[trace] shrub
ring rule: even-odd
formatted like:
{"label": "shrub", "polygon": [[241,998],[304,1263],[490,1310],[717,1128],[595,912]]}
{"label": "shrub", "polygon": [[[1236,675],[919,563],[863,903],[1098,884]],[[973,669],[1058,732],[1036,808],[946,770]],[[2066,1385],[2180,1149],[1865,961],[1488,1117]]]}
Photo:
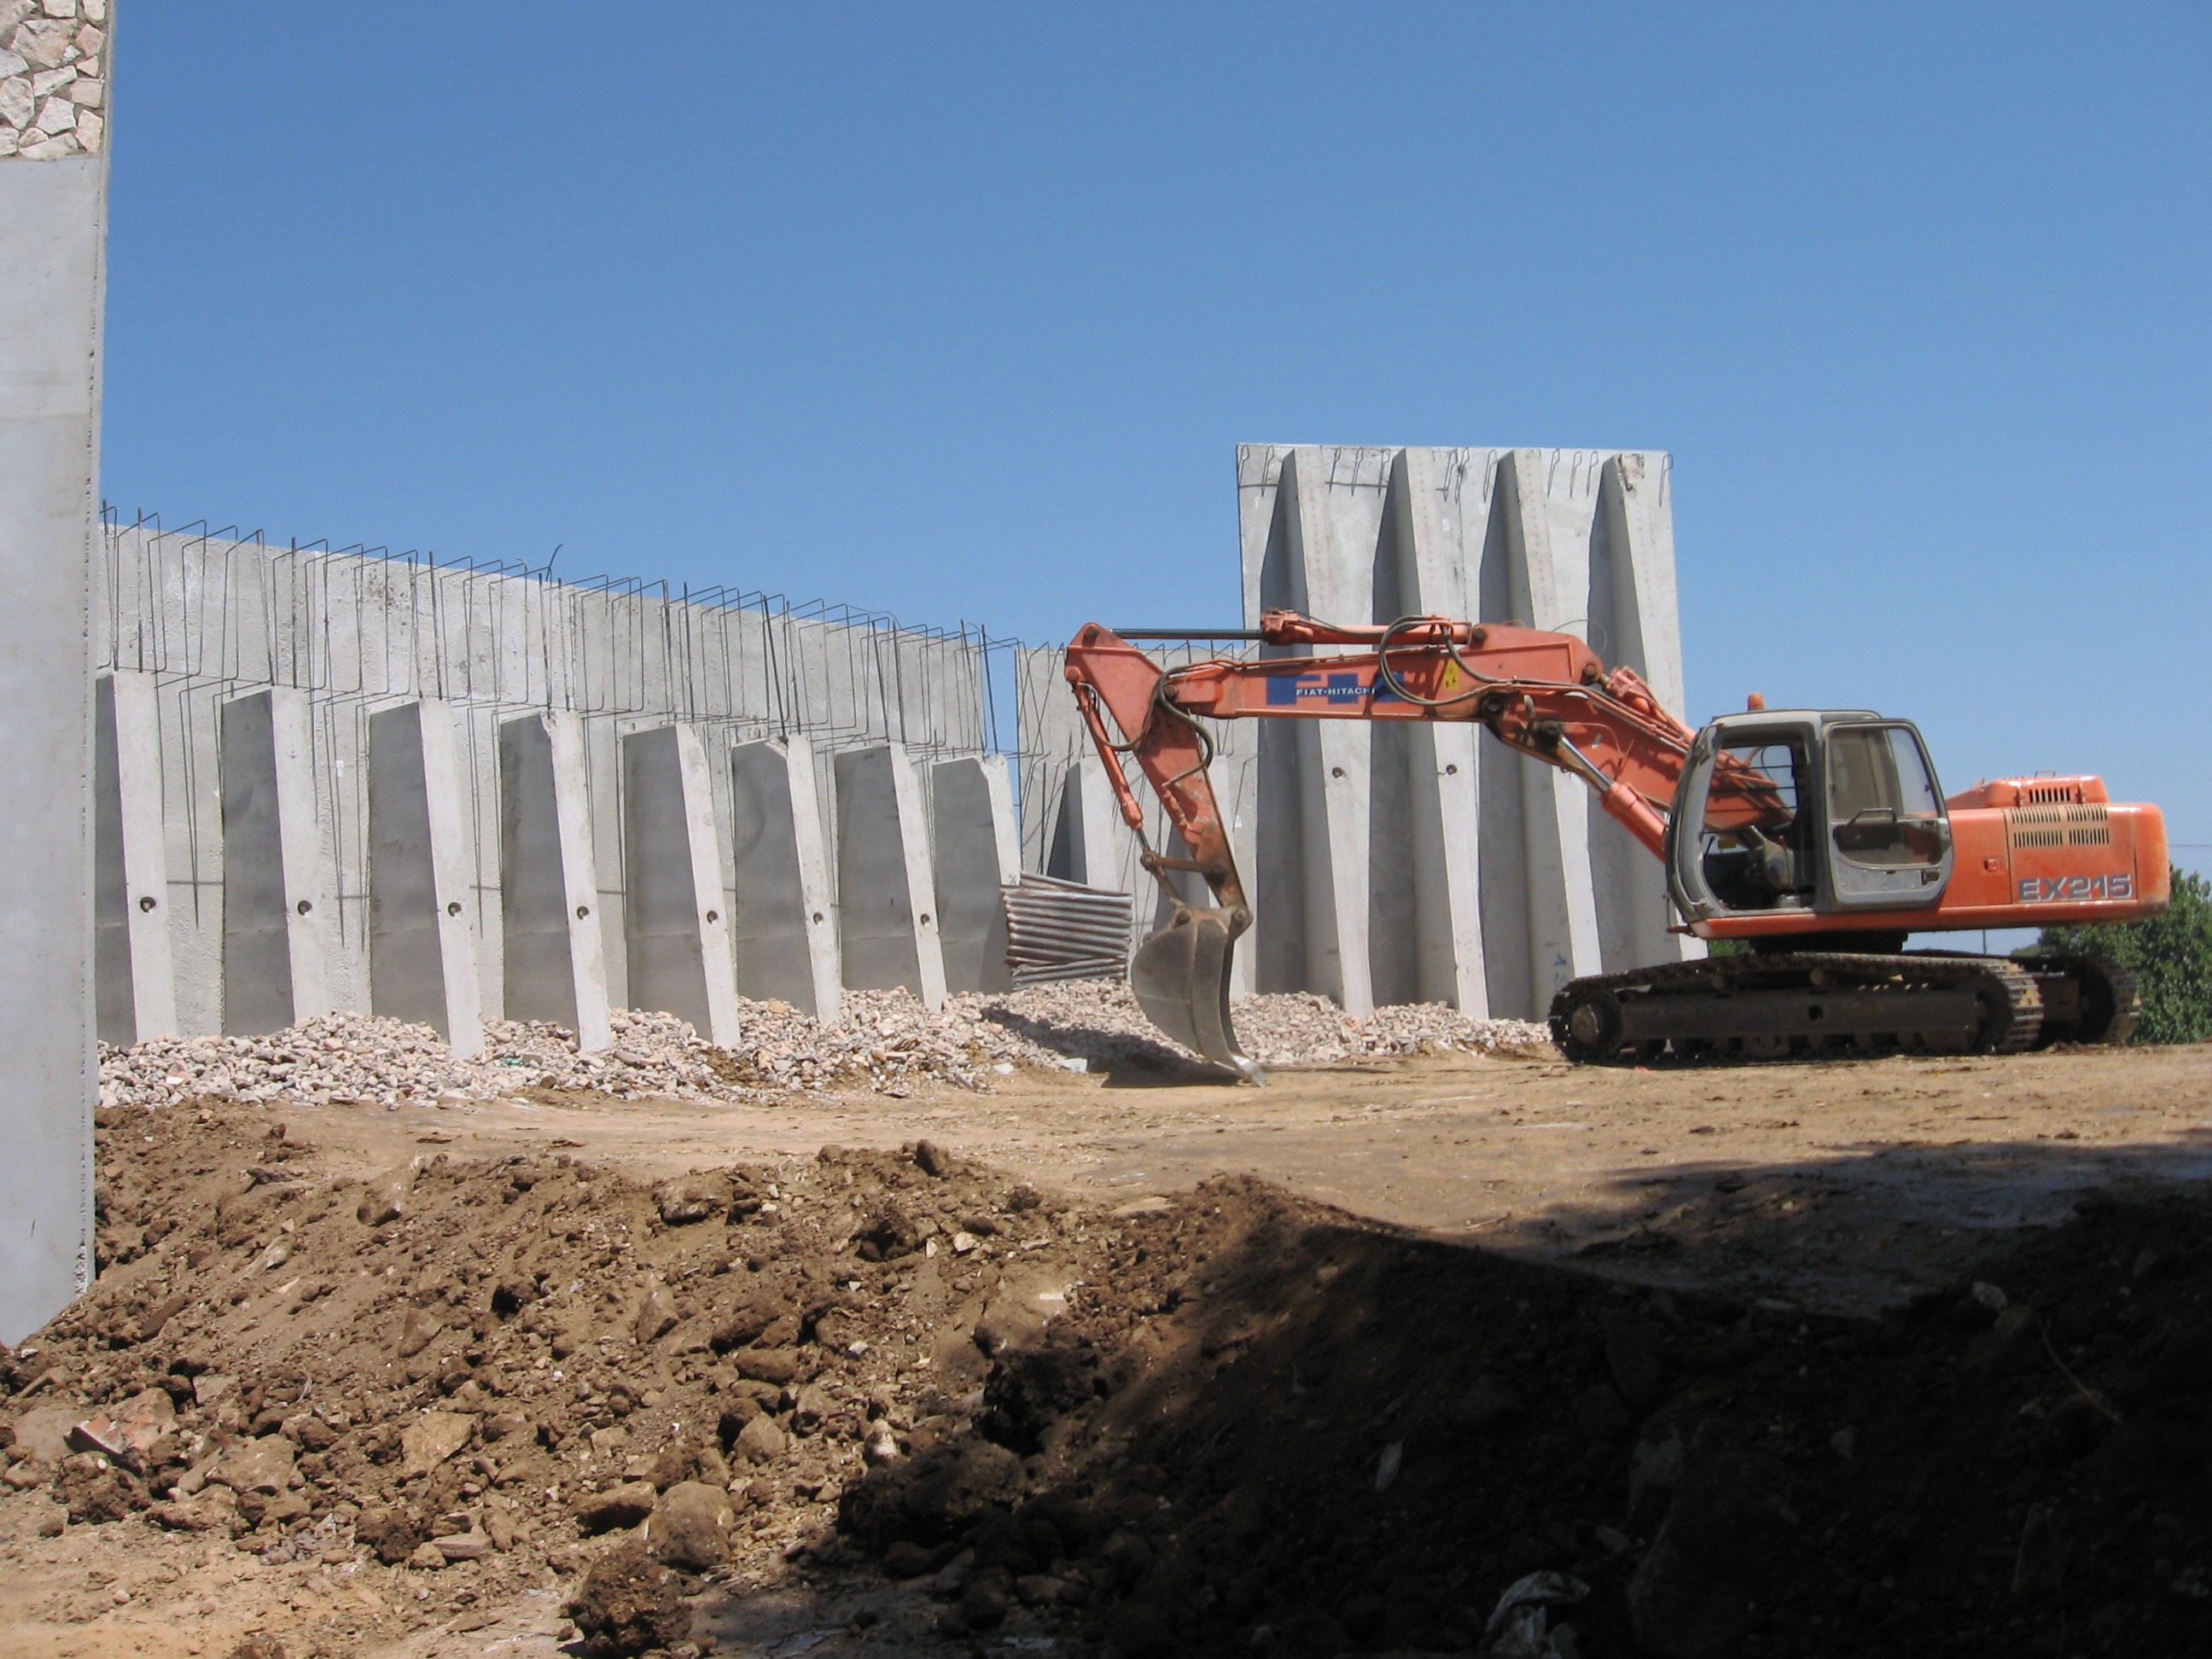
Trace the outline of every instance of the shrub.
{"label": "shrub", "polygon": [[2048,928],[2041,935],[2042,948],[2109,957],[2128,969],[2139,983],[2143,1011],[2133,1040],[2141,1042],[2172,1043],[2197,1042],[2212,1036],[2212,882],[2200,875],[2175,869],[2168,908],[2155,915],[2124,924]]}

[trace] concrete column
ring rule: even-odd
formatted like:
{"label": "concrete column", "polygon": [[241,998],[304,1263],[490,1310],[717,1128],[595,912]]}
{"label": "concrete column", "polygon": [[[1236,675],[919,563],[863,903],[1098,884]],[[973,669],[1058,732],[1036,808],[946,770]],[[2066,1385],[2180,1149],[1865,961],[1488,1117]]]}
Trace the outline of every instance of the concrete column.
{"label": "concrete column", "polygon": [[7,7],[0,41],[19,69],[9,88],[31,94],[38,76],[67,67],[100,106],[76,104],[66,86],[0,104],[0,581],[8,600],[0,615],[0,768],[11,803],[0,824],[0,953],[10,971],[0,1000],[0,1053],[8,1056],[9,1080],[0,1106],[0,1341],[17,1343],[89,1285],[93,1268],[91,1106],[94,1098],[93,722],[87,593],[98,525],[102,301],[106,204],[105,27]]}
{"label": "concrete column", "polygon": [[842,988],[836,903],[813,750],[805,738],[795,734],[781,741],[764,740],[737,744],[731,752],[735,896],[732,924],[737,991],[753,1000],[781,1000],[827,1023],[841,1018]]}
{"label": "concrete column", "polygon": [[433,1025],[459,1055],[474,1057],[484,1050],[473,913],[471,842],[462,791],[453,709],[442,702],[416,702],[376,713],[368,720],[369,936],[371,1007],[374,1013]]}
{"label": "concrete column", "polygon": [[623,771],[625,936],[630,1006],[677,1014],[714,1045],[728,1046],[738,1034],[728,920],[723,914],[722,865],[705,748],[695,726],[673,725],[627,734],[620,741]]}
{"label": "concrete column", "polygon": [[[1522,800],[1528,911],[1531,1014],[1541,1014],[1554,993],[1570,979],[1602,969],[1595,895],[1589,875],[1589,805],[1588,787],[1565,771],[1522,756]],[[1588,626],[1588,567],[1574,556],[1586,547],[1595,505],[1595,467],[1585,480],[1576,452],[1516,449],[1501,463],[1498,486],[1504,497],[1509,576],[1521,614],[1533,628],[1585,635]]]}
{"label": "concrete column", "polygon": [[[1375,1004],[1369,927],[1375,730],[1364,723],[1298,721],[1261,736],[1261,802],[1256,885],[1262,896],[1256,925],[1261,989],[1311,988],[1333,997],[1357,1018],[1371,1013]],[[1359,623],[1371,618],[1392,452],[1380,449],[1299,446],[1278,454],[1273,509],[1264,542],[1244,545],[1249,626],[1269,605],[1287,605],[1333,621]],[[1303,899],[1296,921],[1274,900],[1295,886]],[[1395,760],[1403,740],[1387,733],[1381,740]]]}
{"label": "concrete column", "polygon": [[1146,913],[1157,884],[1140,865],[1140,847],[1122,813],[1096,748],[1086,748],[1079,759],[1072,779],[1082,872],[1075,878],[1091,886],[1129,891],[1138,896],[1137,915]]}
{"label": "concrete column", "polygon": [[914,990],[932,1010],[943,1005],[945,981],[921,787],[902,744],[891,744],[840,753],[835,764],[841,951],[847,988],[860,990],[903,987]]}
{"label": "concrete column", "polygon": [[[1650,684],[1668,711],[1686,719],[1671,513],[1669,456],[1626,453],[1608,457],[1601,471],[1588,558],[1591,639],[1609,665],[1629,666]],[[1602,959],[1607,972],[1704,952],[1702,942],[1673,933],[1663,867],[1592,799],[1589,801],[1589,830]]]}
{"label": "concrete column", "polygon": [[179,1030],[169,926],[169,891],[163,811],[161,738],[155,690],[150,675],[121,672],[99,678],[95,686],[96,869],[94,890],[99,1034],[103,1042],[125,1045]]}
{"label": "concrete column", "polygon": [[325,928],[329,887],[316,820],[310,710],[305,693],[288,688],[273,688],[227,701],[220,708],[219,732],[223,858],[223,1024],[227,1034],[263,1034],[329,1012]]}
{"label": "concrete column", "polygon": [[1011,989],[1012,977],[1006,958],[1007,942],[1000,888],[1019,881],[1019,848],[1006,757],[985,756],[937,763],[932,772],[933,872],[938,902],[946,986],[951,993]]}
{"label": "concrete column", "polygon": [[611,1043],[608,997],[584,764],[581,721],[571,713],[543,713],[501,722],[499,730],[504,999],[507,1018],[551,1021],[574,1030],[582,1050],[603,1049]]}
{"label": "concrete column", "polygon": [[[1407,799],[1403,861],[1378,856],[1373,862],[1379,881],[1393,867],[1402,867],[1403,913],[1374,927],[1377,980],[1386,935],[1402,937],[1408,951],[1378,1000],[1445,1002],[1474,1018],[1488,1018],[1490,1005],[1480,915],[1482,841],[1476,830],[1480,811],[1478,745],[1485,734],[1471,723],[1435,722],[1402,727]],[[1386,561],[1377,563],[1378,617],[1427,614],[1461,617],[1474,614],[1470,590],[1487,526],[1495,469],[1493,451],[1411,448],[1401,453],[1392,471]]]}

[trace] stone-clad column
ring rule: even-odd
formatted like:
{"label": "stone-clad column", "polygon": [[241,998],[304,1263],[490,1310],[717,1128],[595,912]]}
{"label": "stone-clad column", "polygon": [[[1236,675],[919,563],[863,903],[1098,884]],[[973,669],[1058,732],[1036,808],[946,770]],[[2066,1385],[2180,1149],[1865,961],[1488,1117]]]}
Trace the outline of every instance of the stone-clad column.
{"label": "stone-clad column", "polygon": [[158,707],[152,677],[134,672],[100,676],[96,686],[96,869],[94,894],[100,1038],[122,1046],[178,1031],[171,940]]}
{"label": "stone-clad column", "polygon": [[677,1014],[714,1044],[726,1046],[737,1041],[738,1027],[728,922],[723,914],[722,863],[705,750],[696,727],[672,725],[623,736],[625,896],[624,927],[630,1006]]}
{"label": "stone-clad column", "polygon": [[0,5],[0,689],[9,715],[0,722],[0,775],[12,799],[0,835],[0,1044],[10,1076],[0,1109],[0,1342],[19,1342],[90,1283],[93,1269],[91,1107],[94,1097],[93,709],[87,597],[98,520],[108,58],[106,0],[90,0],[64,18],[19,3]]}
{"label": "stone-clad column", "polygon": [[611,1040],[595,862],[586,787],[581,721],[572,714],[554,712],[503,721],[499,727],[504,1001],[507,1018],[551,1021],[574,1030],[582,1050],[605,1048]]}
{"label": "stone-clad column", "polygon": [[892,744],[842,752],[835,760],[841,950],[847,989],[861,990],[902,987],[914,990],[932,1010],[941,1006],[946,992],[922,790],[903,745]]}
{"label": "stone-clad column", "polygon": [[933,872],[947,988],[951,993],[1011,989],[1005,917],[999,890],[1020,879],[1019,853],[1006,761],[1004,756],[986,756],[939,762],[932,769]]}
{"label": "stone-clad column", "polygon": [[418,702],[378,712],[368,721],[368,792],[371,1007],[375,1013],[433,1025],[459,1056],[474,1057],[483,1051],[472,898],[470,833],[463,801],[452,708],[441,702]]}
{"label": "stone-clad column", "polygon": [[754,1000],[781,1000],[827,1023],[841,1017],[842,982],[834,891],[812,747],[805,737],[738,744],[732,751],[732,829],[735,894],[732,927],[738,992]]}
{"label": "stone-clad column", "polygon": [[223,860],[223,1025],[227,1034],[264,1034],[329,1012],[326,927],[329,885],[316,817],[311,719],[306,693],[281,686],[228,700],[221,706],[219,726]]}

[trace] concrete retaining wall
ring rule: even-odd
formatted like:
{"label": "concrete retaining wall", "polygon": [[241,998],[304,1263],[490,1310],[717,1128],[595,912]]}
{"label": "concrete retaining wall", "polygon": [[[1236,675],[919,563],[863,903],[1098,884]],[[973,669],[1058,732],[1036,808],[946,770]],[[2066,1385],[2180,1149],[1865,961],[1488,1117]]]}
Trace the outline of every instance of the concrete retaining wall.
{"label": "concrete retaining wall", "polygon": [[[610,1006],[678,1012],[716,1041],[734,1036],[734,994],[775,995],[835,1018],[842,984],[902,983],[941,998],[937,961],[885,977],[862,951],[856,981],[841,975],[837,780],[845,757],[901,754],[922,886],[939,867],[957,876],[963,983],[991,983],[989,922],[979,884],[1018,841],[1004,759],[990,757],[988,645],[979,632],[933,633],[872,615],[727,593],[554,582],[543,575],[164,531],[147,522],[107,526],[94,573],[95,657],[101,665],[102,1022],[112,1041],[163,1025],[188,1032],[263,1030],[322,1006],[393,1013],[436,1024],[466,1047],[482,1018],[554,1018],[604,1045]],[[776,789],[765,791],[758,757],[774,750]]]}

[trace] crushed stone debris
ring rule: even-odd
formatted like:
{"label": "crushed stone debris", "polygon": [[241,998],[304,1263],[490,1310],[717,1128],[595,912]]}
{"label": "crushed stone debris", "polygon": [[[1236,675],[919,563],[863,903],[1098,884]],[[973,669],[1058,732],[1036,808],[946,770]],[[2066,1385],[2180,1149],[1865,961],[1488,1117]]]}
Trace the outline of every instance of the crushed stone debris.
{"label": "crushed stone debris", "polygon": [[[574,1032],[550,1022],[487,1021],[483,1057],[459,1058],[430,1027],[346,1012],[319,1017],[268,1036],[167,1037],[100,1051],[100,1103],[106,1106],[169,1105],[191,1097],[264,1103],[289,1097],[309,1103],[496,1100],[535,1090],[598,1092],[616,1097],[740,1102],[781,1091],[898,1091],[927,1080],[984,1091],[994,1077],[1026,1068],[1188,1067],[1201,1064],[1160,1036],[1121,982],[1085,981],[1012,993],[956,995],[935,1015],[907,991],[848,992],[844,1019],[827,1025],[780,1001],[741,1002],[738,1042],[716,1048],[672,1014],[617,1011],[610,1048],[579,1054]],[[1235,1018],[1249,1052],[1269,1067],[1330,1063],[1353,1057],[1449,1051],[1522,1051],[1549,1044],[1546,1028],[1529,1021],[1470,1019],[1439,1004],[1389,1007],[1357,1021],[1322,997],[1299,994],[1258,996],[1236,1004]]]}

